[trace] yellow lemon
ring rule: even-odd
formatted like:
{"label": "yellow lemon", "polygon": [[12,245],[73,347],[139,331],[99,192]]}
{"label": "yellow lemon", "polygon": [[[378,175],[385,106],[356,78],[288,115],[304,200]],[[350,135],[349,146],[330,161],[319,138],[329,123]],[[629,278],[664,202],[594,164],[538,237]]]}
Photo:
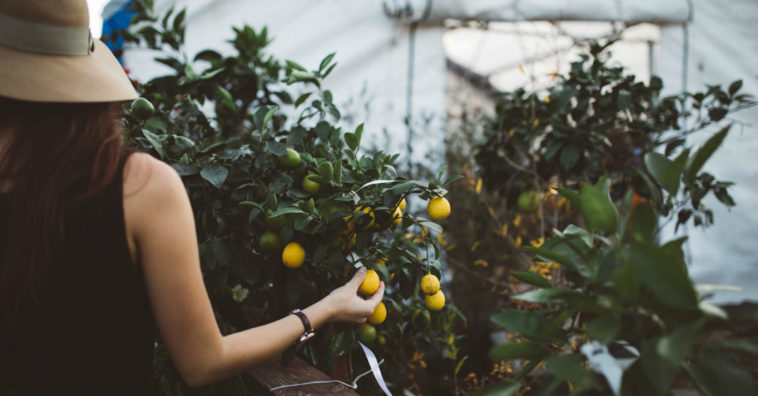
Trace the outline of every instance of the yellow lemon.
{"label": "yellow lemon", "polygon": [[427,295],[425,298],[425,305],[429,310],[434,311],[439,311],[444,307],[445,303],[445,295],[440,289],[436,294],[432,295]]}
{"label": "yellow lemon", "polygon": [[434,220],[442,220],[446,219],[449,215],[451,211],[450,202],[449,204],[448,200],[442,197],[437,197],[429,201],[427,208],[427,212],[430,217]]}
{"label": "yellow lemon", "polygon": [[373,226],[375,222],[375,215],[373,210],[369,207],[367,207],[359,206],[357,209],[369,215],[371,219],[367,225],[366,224],[366,228],[369,228]]}
{"label": "yellow lemon", "polygon": [[343,245],[344,249],[345,250],[349,250],[351,249],[355,246],[357,238],[356,234],[352,234],[350,240]]}
{"label": "yellow lemon", "polygon": [[289,268],[296,268],[300,267],[303,263],[305,259],[305,251],[299,243],[295,242],[290,242],[284,247],[282,254],[282,260],[285,266]]}
{"label": "yellow lemon", "polygon": [[393,226],[397,226],[401,224],[403,219],[403,211],[399,208],[401,207],[398,207],[394,210],[393,215]]}
{"label": "yellow lemon", "polygon": [[433,295],[440,291],[440,284],[439,279],[435,275],[431,274],[426,274],[421,280],[421,288],[424,294],[429,295]]}
{"label": "yellow lemon", "polygon": [[[377,265],[385,266],[386,268],[386,262],[385,258],[380,258],[376,260]],[[395,275],[394,273],[390,273],[390,281],[392,281],[394,279]]]}
{"label": "yellow lemon", "polygon": [[406,209],[407,203],[405,198],[403,198],[400,202],[398,206],[401,210],[402,211],[404,211]]}
{"label": "yellow lemon", "polygon": [[386,319],[387,313],[386,307],[384,303],[380,302],[377,306],[373,312],[368,318],[368,322],[374,325],[378,325],[382,323]]}
{"label": "yellow lemon", "polygon": [[375,270],[370,270],[367,271],[364,279],[361,284],[358,290],[359,293],[364,296],[370,296],[374,294],[378,289],[380,284],[380,280],[378,274]]}

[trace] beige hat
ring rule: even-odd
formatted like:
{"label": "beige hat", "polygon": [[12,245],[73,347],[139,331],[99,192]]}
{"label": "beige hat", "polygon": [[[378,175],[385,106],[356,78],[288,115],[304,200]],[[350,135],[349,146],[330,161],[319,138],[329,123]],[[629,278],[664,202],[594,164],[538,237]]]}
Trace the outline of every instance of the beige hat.
{"label": "beige hat", "polygon": [[138,96],[120,64],[103,42],[92,38],[89,28],[89,15],[86,0],[0,0],[0,96],[28,101],[49,102],[108,102],[134,99]]}

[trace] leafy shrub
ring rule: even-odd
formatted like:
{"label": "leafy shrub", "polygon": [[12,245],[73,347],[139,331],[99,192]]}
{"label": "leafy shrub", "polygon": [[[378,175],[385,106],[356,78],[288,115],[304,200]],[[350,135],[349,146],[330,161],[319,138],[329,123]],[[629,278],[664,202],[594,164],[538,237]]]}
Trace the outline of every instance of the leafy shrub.
{"label": "leafy shrub", "polygon": [[[182,52],[185,12],[170,10],[161,18],[152,15],[150,2],[137,2],[134,33],[120,32],[127,42],[162,52],[157,61],[171,68],[172,73],[139,84],[140,95],[155,104],[156,112],[150,117],[139,117],[139,112],[129,112],[123,117],[130,145],[168,162],[182,177],[194,209],[204,279],[223,333],[237,331],[280,318],[294,308],[309,305],[349,279],[354,267],[361,264],[376,270],[388,286],[384,301],[388,309],[387,321],[377,327],[379,337],[370,346],[391,363],[383,366],[394,387],[408,386],[406,362],[419,352],[454,364],[458,356],[452,324],[462,315],[450,303],[437,313],[428,311],[418,290],[420,277],[428,273],[440,275],[440,251],[433,237],[442,226],[410,211],[397,213],[401,200],[412,194],[425,201],[446,194],[445,187],[456,178],[443,179],[444,169],[433,182],[408,180],[396,172],[397,155],[382,152],[362,153],[359,148],[364,126],[344,132],[339,125],[341,115],[330,92],[320,83],[335,67],[335,54],[327,55],[314,71],[293,62],[281,62],[264,52],[270,40],[265,28],[257,31],[248,26],[234,29],[232,56],[205,49],[190,59]],[[356,333],[351,325],[333,325],[321,331],[298,353],[327,373],[339,358],[354,365],[350,372],[363,368],[358,357],[345,359],[356,347]],[[298,269],[289,269],[282,264],[282,247],[293,240],[306,249],[305,263]],[[163,355],[158,357],[158,376],[167,392],[182,392]]]}
{"label": "leafy shrub", "polygon": [[[754,105],[753,97],[740,92],[742,83],[738,80],[725,89],[712,85],[704,92],[661,97],[663,82],[655,76],[646,84],[609,63],[611,43],[589,43],[588,52],[575,62],[567,75],[555,75],[555,84],[535,93],[521,89],[499,94],[493,117],[463,120],[464,133],[459,133],[451,147],[474,146],[474,161],[468,152],[450,152],[451,168],[466,178],[451,189],[450,197],[466,216],[452,216],[445,238],[450,263],[455,272],[451,289],[458,305],[467,317],[468,325],[462,347],[464,354],[472,356],[464,368],[485,382],[504,375],[511,368],[499,363],[484,365],[481,351],[490,348],[488,334],[494,330],[489,317],[503,308],[527,309],[531,304],[503,297],[523,292],[528,285],[521,280],[538,275],[559,286],[567,274],[554,260],[534,260],[521,247],[537,245],[572,224],[587,228],[596,227],[577,212],[577,203],[558,193],[557,186],[576,191],[605,177],[613,204],[619,207],[631,191],[635,202],[650,202],[652,207],[645,218],[635,217],[635,221],[644,221],[648,231],[657,235],[660,227],[673,221],[677,226],[689,222],[703,227],[714,221],[712,211],[703,204],[704,197],[711,194],[728,207],[734,204],[727,190],[731,183],[719,180],[701,169],[705,160],[725,137],[732,122],[727,115]],[[714,138],[697,153],[685,146],[691,134],[715,131]],[[475,293],[484,289],[491,293]]]}
{"label": "leafy shrub", "polygon": [[[513,275],[537,288],[511,298],[535,305],[529,310],[507,309],[491,317],[494,323],[517,335],[515,339],[493,348],[490,353],[493,359],[529,361],[514,378],[520,378],[544,365],[535,375],[540,377],[533,391],[541,395],[670,395],[673,387],[696,387],[706,395],[756,395],[756,385],[750,373],[733,358],[731,352],[758,354],[758,346],[745,340],[751,334],[734,326],[726,312],[702,301],[688,275],[682,247],[686,237],[659,244],[656,225],[659,213],[653,203],[635,199],[632,191],[628,192],[617,209],[610,197],[608,179],[602,177],[596,185],[584,184],[579,193],[559,187],[560,192],[582,211],[586,229],[571,225],[537,247],[524,248],[535,254],[535,260],[558,263],[564,276],[561,281],[552,283],[540,275],[529,272],[518,272]],[[677,204],[676,190],[681,188],[693,195],[698,193],[692,185],[701,175],[698,170],[724,139],[726,129],[716,134],[692,154],[681,154],[661,168],[648,173],[654,194]],[[516,394],[522,386],[518,381],[480,390],[484,394]],[[648,153],[643,160],[649,164],[667,159],[658,153]]]}

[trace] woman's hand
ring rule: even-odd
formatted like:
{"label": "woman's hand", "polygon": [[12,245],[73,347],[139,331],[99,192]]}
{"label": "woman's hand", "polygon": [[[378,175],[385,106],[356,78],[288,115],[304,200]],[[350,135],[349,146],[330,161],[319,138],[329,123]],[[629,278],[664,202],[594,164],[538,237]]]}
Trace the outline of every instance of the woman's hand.
{"label": "woman's hand", "polygon": [[362,323],[366,321],[368,316],[371,315],[376,307],[383,298],[385,286],[381,281],[379,288],[370,298],[366,299],[358,295],[358,289],[360,285],[365,277],[367,270],[364,266],[356,271],[356,272],[351,280],[341,287],[334,290],[326,297],[322,300],[330,309],[332,313],[331,321]]}

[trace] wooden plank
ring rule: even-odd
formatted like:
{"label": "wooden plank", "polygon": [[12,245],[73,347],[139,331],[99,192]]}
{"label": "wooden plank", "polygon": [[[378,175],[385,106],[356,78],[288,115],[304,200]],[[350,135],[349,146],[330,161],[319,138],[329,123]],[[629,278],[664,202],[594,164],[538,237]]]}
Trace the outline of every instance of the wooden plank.
{"label": "wooden plank", "polygon": [[[333,380],[328,376],[299,358],[295,358],[288,366],[282,367],[280,363],[280,358],[275,358],[252,368],[247,371],[250,376],[260,385],[262,389],[269,391],[273,388],[283,385],[295,384],[313,381],[318,381]],[[305,385],[280,389],[269,393],[275,395],[284,396],[325,395],[358,396],[358,394],[351,388],[335,382],[330,383]]]}

